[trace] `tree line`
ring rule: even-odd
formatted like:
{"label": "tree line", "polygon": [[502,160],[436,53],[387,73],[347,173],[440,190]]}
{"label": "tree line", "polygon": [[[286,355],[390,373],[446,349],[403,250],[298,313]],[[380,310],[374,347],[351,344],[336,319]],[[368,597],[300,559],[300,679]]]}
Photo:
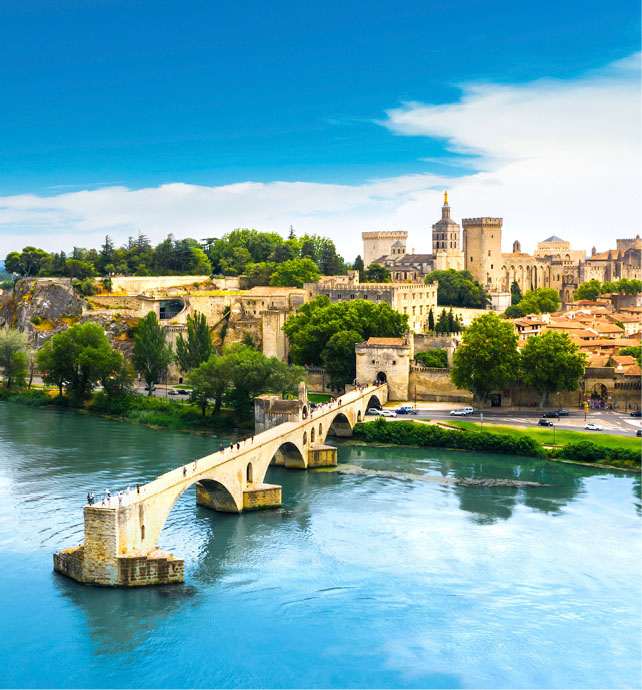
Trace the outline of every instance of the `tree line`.
{"label": "tree line", "polygon": [[635,279],[628,279],[624,278],[614,282],[601,282],[595,279],[581,283],[574,292],[574,299],[579,300],[588,300],[593,301],[603,294],[616,294],[635,295],[642,292],[642,281]]}
{"label": "tree line", "polygon": [[191,238],[177,239],[171,234],[154,248],[147,236],[141,233],[136,237],[130,237],[124,246],[116,247],[109,234],[99,249],[88,249],[76,247],[68,254],[63,251],[50,253],[37,247],[27,246],[21,252],[11,251],[5,259],[5,270],[25,277],[36,276],[67,277],[79,281],[94,277],[115,274],[140,276],[155,275],[219,275],[228,276],[247,275],[253,285],[266,285],[302,287],[304,283],[318,280],[319,275],[346,274],[347,266],[331,239],[312,234],[298,239],[292,230],[285,241],[279,234],[246,229],[237,229],[220,238],[207,238],[201,241]]}

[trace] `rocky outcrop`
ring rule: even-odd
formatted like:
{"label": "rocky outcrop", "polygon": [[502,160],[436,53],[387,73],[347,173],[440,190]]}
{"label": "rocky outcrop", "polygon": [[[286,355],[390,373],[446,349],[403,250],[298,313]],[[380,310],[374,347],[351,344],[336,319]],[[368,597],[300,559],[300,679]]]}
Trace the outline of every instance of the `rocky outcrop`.
{"label": "rocky outcrop", "polygon": [[21,280],[17,282],[14,290],[4,302],[0,311],[0,325],[7,325],[27,332],[30,340],[35,342],[37,332],[54,331],[58,327],[65,328],[80,317],[86,304],[85,300],[80,297],[68,283],[59,280],[45,279],[36,280]]}

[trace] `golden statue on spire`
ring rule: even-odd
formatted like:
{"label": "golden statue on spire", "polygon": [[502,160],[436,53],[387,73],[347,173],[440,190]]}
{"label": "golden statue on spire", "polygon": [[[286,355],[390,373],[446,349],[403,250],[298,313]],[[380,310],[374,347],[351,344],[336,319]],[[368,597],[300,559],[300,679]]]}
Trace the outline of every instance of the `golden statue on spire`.
{"label": "golden statue on spire", "polygon": [[448,193],[446,189],[444,192],[444,206],[447,206],[448,204]]}

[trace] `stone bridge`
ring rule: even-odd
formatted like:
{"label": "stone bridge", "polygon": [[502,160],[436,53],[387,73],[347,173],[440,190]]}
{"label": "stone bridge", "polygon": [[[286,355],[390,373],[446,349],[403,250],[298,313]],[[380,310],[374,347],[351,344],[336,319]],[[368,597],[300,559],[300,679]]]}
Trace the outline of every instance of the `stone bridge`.
{"label": "stone bridge", "polygon": [[269,464],[278,464],[297,469],[336,465],[336,447],[323,445],[327,435],[350,436],[354,425],[363,420],[367,409],[378,403],[384,404],[388,398],[387,384],[360,388],[345,394],[333,403],[311,410],[304,389],[298,401],[283,401],[274,396],[263,396],[256,401],[256,432],[254,436],[234,444],[162,475],[119,500],[115,496],[106,504],[85,505],[84,510],[84,544],[54,553],[54,570],[84,583],[111,586],[137,586],[184,581],[184,560],[158,550],[157,542],[166,520],[178,498],[194,483],[197,489],[197,503],[221,511],[239,513],[244,510],[281,506],[281,487],[263,483]]}

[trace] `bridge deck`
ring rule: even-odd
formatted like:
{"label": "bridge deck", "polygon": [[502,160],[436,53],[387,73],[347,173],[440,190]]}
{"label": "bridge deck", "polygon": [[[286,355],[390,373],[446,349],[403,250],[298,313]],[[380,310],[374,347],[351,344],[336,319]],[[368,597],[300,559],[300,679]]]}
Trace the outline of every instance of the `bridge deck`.
{"label": "bridge deck", "polygon": [[[182,484],[189,478],[196,478],[200,475],[204,476],[212,470],[240,457],[253,452],[283,436],[314,421],[322,420],[335,415],[337,411],[375,392],[380,387],[370,385],[361,390],[357,390],[344,394],[327,408],[312,410],[307,418],[299,422],[285,422],[238,442],[241,447],[237,450],[236,443],[196,460],[196,470],[193,460],[163,474],[128,494],[123,494],[121,504],[115,494],[103,507],[99,498],[92,508],[114,509],[120,505],[133,505],[170,488]],[[182,474],[185,466],[186,475]]]}

